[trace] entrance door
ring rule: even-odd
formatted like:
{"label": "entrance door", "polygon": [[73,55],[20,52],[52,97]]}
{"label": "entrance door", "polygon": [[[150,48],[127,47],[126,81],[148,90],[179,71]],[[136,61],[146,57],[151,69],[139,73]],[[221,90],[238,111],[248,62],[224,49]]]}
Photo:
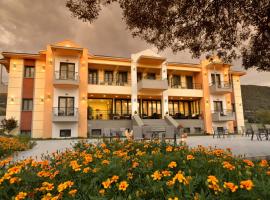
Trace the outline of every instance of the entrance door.
{"label": "entrance door", "polygon": [[58,102],[58,115],[61,116],[74,116],[75,112],[74,114],[74,97],[59,97]]}
{"label": "entrance door", "polygon": [[142,117],[145,118],[151,118],[156,119],[161,117],[161,101],[159,100],[143,100],[143,105],[142,110],[143,108],[142,113],[143,113]]}
{"label": "entrance door", "polygon": [[60,65],[60,79],[62,80],[73,79],[71,80],[75,79],[75,64],[73,63],[67,63],[61,62]]}
{"label": "entrance door", "polygon": [[222,101],[216,101],[212,102],[214,103],[214,111],[217,112],[222,112],[223,110],[223,105]]}
{"label": "entrance door", "polygon": [[193,89],[193,77],[191,76],[186,76],[186,80],[187,88],[189,89]]}

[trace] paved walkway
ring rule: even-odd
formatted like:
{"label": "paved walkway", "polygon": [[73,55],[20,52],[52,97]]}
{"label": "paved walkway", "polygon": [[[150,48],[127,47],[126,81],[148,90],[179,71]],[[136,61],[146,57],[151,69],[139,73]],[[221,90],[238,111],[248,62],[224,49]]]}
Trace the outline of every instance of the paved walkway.
{"label": "paved walkway", "polygon": [[[238,136],[222,139],[224,138],[218,138],[213,139],[212,136],[193,136],[187,138],[187,144],[193,147],[200,145],[206,146],[210,146],[220,148],[231,148],[234,155],[243,155],[250,158],[258,157],[263,158],[270,158],[270,141],[259,141],[255,140],[251,141],[249,137]],[[37,145],[33,147],[34,148],[23,152],[19,152],[18,154],[14,156],[14,159],[18,160],[31,157],[36,158],[39,160],[41,159],[42,155],[44,155],[58,151],[62,151],[68,148],[71,148],[73,144],[79,141],[78,139],[74,140],[70,139],[71,140],[44,140],[36,141]],[[89,140],[94,143],[98,142],[96,139]]]}

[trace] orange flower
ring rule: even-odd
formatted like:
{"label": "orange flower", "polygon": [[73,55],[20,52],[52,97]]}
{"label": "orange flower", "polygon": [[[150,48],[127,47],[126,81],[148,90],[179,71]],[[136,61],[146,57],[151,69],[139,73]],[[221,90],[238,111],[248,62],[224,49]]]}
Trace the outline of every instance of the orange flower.
{"label": "orange flower", "polygon": [[111,183],[110,179],[106,179],[108,180],[102,182],[103,187],[106,189],[110,187]]}
{"label": "orange flower", "polygon": [[270,171],[267,171],[266,173],[269,177],[270,175]]}
{"label": "orange flower", "polygon": [[267,160],[261,160],[260,164],[258,164],[262,167],[267,167],[268,165],[268,164]]}
{"label": "orange flower", "polygon": [[119,185],[119,190],[126,191],[126,190],[129,185],[127,182],[128,181],[121,181]]}
{"label": "orange flower", "polygon": [[178,180],[179,183],[184,183],[185,186],[187,183],[188,183],[184,175],[180,170],[174,177],[173,180],[174,181]]}
{"label": "orange flower", "polygon": [[77,189],[72,189],[74,190],[71,190],[67,193],[71,196],[74,197],[76,195],[77,191]]}
{"label": "orange flower", "polygon": [[105,190],[104,189],[100,189],[102,190],[99,190],[99,194],[104,195],[105,194]]}
{"label": "orange flower", "polygon": [[111,183],[116,182],[118,181],[119,177],[119,176],[114,175],[111,179]]}
{"label": "orange flower", "polygon": [[178,164],[174,161],[173,161],[169,163],[168,167],[171,168],[175,168],[177,165]]}
{"label": "orange flower", "polygon": [[70,165],[74,171],[80,171],[81,169],[81,167],[80,169],[81,165],[79,165],[77,161],[75,160],[74,160],[70,162]]}
{"label": "orange flower", "polygon": [[12,184],[13,184],[17,182],[18,183],[21,179],[17,177],[12,177],[12,179],[11,177],[9,181],[11,185]]}
{"label": "orange flower", "polygon": [[69,188],[73,186],[74,184],[75,183],[71,181],[67,181],[58,185],[58,191],[59,193],[63,191],[69,187]]}
{"label": "orange flower", "polygon": [[240,184],[240,188],[248,190],[249,190],[253,189],[251,188],[254,187],[254,185],[252,181],[250,180],[243,180],[245,181],[241,181]]}
{"label": "orange flower", "polygon": [[139,166],[139,163],[137,162],[133,162],[132,164],[132,168],[135,168]]}
{"label": "orange flower", "polygon": [[242,161],[248,165],[248,166],[253,167],[254,165],[255,164],[251,161],[246,159]]}
{"label": "orange flower", "polygon": [[172,146],[167,146],[166,149],[167,152],[172,152],[173,148]]}
{"label": "orange flower", "polygon": [[83,173],[88,173],[90,171],[90,167],[87,167],[83,169]]}
{"label": "orange flower", "polygon": [[110,161],[106,160],[104,160],[103,159],[102,164],[107,165],[109,165]]}
{"label": "orange flower", "polygon": [[191,160],[195,159],[193,155],[187,155],[187,160]]}
{"label": "orange flower", "polygon": [[154,180],[161,180],[162,176],[162,175],[158,170],[154,172],[151,176],[153,179]]}
{"label": "orange flower", "polygon": [[27,194],[26,192],[18,192],[20,193],[16,195],[18,196],[15,197],[15,200],[22,200],[26,198]]}
{"label": "orange flower", "polygon": [[169,176],[171,176],[171,172],[167,170],[163,170],[162,173],[162,174],[164,177]]}
{"label": "orange flower", "polygon": [[128,179],[133,179],[133,174],[129,172],[127,175]]}
{"label": "orange flower", "polygon": [[238,188],[238,186],[231,182],[224,182],[224,186],[223,184],[224,188],[227,188],[231,190],[231,192],[235,192]]}
{"label": "orange flower", "polygon": [[223,168],[225,168],[232,171],[233,170],[235,169],[235,166],[234,166],[228,162],[226,161],[224,161],[223,164]]}
{"label": "orange flower", "polygon": [[168,200],[178,200],[178,197],[174,197],[172,198],[168,198]]}

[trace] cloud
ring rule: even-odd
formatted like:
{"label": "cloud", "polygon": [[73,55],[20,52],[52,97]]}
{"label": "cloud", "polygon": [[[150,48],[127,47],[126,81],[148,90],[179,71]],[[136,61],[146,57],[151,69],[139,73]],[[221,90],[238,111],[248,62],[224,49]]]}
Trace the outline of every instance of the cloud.
{"label": "cloud", "polygon": [[[98,19],[92,24],[86,23],[74,18],[65,5],[65,0],[2,0],[0,3],[0,29],[1,33],[0,38],[0,51],[6,51],[27,52],[34,53],[46,48],[46,44],[68,39],[72,40],[84,47],[88,48],[91,53],[96,54],[117,56],[124,57],[130,57],[130,54],[138,52],[147,48],[154,48],[138,38],[133,38],[122,19],[121,10],[117,4],[113,4],[103,9]],[[242,78],[242,83],[247,84],[270,85],[270,78],[269,73],[258,73],[254,71],[248,71],[248,75]],[[167,57],[169,61],[173,61],[187,63],[199,63],[200,59],[193,59],[189,53],[185,51],[173,54],[171,50],[167,49],[159,54]],[[239,67],[242,63],[237,61],[236,63]]]}

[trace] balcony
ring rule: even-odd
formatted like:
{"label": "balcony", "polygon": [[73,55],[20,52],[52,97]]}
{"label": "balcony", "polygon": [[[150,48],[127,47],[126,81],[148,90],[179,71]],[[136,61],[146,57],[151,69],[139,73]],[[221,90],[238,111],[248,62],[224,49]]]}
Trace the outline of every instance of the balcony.
{"label": "balcony", "polygon": [[55,122],[78,122],[78,109],[73,107],[55,107],[53,108],[53,112],[52,121]]}
{"label": "balcony", "polygon": [[168,95],[171,96],[191,97],[203,97],[203,95],[202,84],[198,83],[193,83],[189,84],[178,82],[170,82],[169,84]]}
{"label": "balcony", "polygon": [[144,79],[139,80],[137,85],[138,91],[154,91],[161,92],[168,89],[168,83],[167,79],[160,80],[154,79],[142,78]]}
{"label": "balcony", "polygon": [[79,85],[79,77],[77,72],[63,72],[55,71],[54,77],[54,81],[53,83],[55,87],[64,88],[77,88]]}
{"label": "balcony", "polygon": [[221,111],[214,111],[212,114],[212,121],[215,122],[231,121],[235,120],[235,112],[234,112],[231,110],[225,110]]}
{"label": "balcony", "polygon": [[221,94],[219,95],[230,93],[232,92],[232,84],[229,82],[220,82],[218,83],[212,83],[210,86],[210,90],[211,94]]}

